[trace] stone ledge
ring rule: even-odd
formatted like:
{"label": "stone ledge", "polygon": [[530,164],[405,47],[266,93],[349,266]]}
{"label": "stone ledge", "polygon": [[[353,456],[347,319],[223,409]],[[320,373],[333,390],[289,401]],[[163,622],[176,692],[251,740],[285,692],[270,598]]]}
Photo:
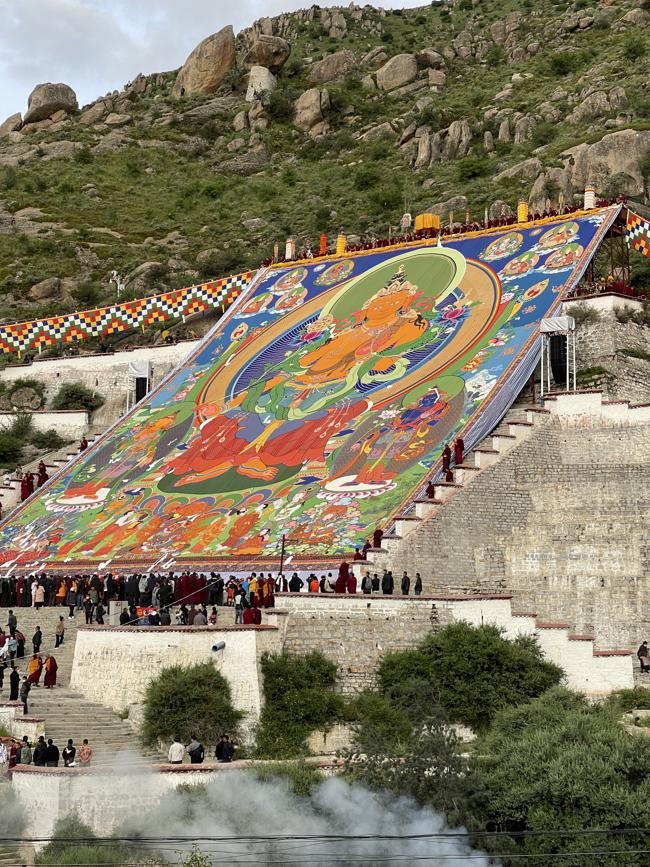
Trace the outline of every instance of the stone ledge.
{"label": "stone ledge", "polygon": [[[180,634],[199,633],[257,631],[276,631],[278,627],[271,625],[264,625],[241,624],[225,626],[214,625],[200,626],[134,626],[88,625],[84,624],[77,627],[77,632],[126,632],[130,634],[137,632],[152,634],[167,633],[176,633]],[[273,608],[259,610],[263,612],[274,612]],[[234,607],[226,607],[234,612]]]}

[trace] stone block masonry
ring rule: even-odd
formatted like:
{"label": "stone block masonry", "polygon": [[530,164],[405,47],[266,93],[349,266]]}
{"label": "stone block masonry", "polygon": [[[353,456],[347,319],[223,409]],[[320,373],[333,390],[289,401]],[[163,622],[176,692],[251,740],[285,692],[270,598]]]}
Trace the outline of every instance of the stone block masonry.
{"label": "stone block masonry", "polygon": [[436,516],[426,519],[385,561],[397,576],[406,568],[411,575],[420,570],[427,593],[482,594],[492,592],[513,593],[516,607],[536,611],[545,620],[570,622],[576,632],[595,634],[599,648],[636,646],[650,631],[650,423],[630,424],[592,417],[587,412],[571,421],[554,416],[444,504]]}
{"label": "stone block masonry", "polygon": [[[90,626],[78,628],[70,687],[89,699],[118,711],[142,702],[147,686],[164,668],[176,665],[186,666],[212,660],[230,684],[234,706],[245,713],[244,730],[247,723],[257,719],[261,708],[261,674],[259,665],[262,652],[279,650],[279,630],[273,626],[250,627],[163,627],[130,628]],[[216,653],[211,648],[222,640],[226,647]]]}

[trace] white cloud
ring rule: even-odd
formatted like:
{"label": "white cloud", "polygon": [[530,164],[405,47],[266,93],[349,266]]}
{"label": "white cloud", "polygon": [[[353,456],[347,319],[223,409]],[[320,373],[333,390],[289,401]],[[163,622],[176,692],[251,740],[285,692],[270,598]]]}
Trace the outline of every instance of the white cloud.
{"label": "white cloud", "polygon": [[[88,103],[100,95],[122,86],[139,72],[149,73],[177,68],[201,39],[230,23],[238,31],[263,15],[273,15],[309,6],[308,0],[211,0],[63,0],[0,0],[0,122],[11,113],[26,110],[28,95],[36,84],[46,81],[62,81],[73,87],[81,104]],[[398,0],[390,6],[416,6],[419,0]]]}

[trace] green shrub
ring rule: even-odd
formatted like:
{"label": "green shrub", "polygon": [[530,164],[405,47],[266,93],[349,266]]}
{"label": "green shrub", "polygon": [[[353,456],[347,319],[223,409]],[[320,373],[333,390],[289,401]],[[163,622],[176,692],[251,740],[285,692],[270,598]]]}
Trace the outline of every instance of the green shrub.
{"label": "green shrub", "polygon": [[19,439],[4,431],[0,431],[0,466],[7,468],[14,466],[19,460],[22,450],[24,444],[23,440]]}
{"label": "green shrub", "polygon": [[292,655],[285,652],[278,654],[264,654],[261,663],[264,685],[264,704],[257,731],[257,756],[264,758],[278,758],[282,759],[298,757],[307,753],[306,739],[312,731],[326,726],[339,717],[343,710],[343,699],[333,691],[336,680],[336,665],[328,660],[319,652],[314,651],[304,656]]}
{"label": "green shrub", "polygon": [[31,444],[37,448],[45,452],[55,451],[65,445],[67,441],[60,436],[57,431],[53,429],[45,431],[35,431],[31,434],[30,439]]}
{"label": "green shrub", "polygon": [[52,408],[55,410],[84,410],[92,412],[104,404],[104,398],[97,392],[92,391],[81,383],[69,383],[62,385],[52,402]]}
{"label": "green shrub", "polygon": [[14,413],[12,422],[6,429],[6,433],[24,443],[26,440],[31,439],[31,435],[33,426],[33,418],[31,414],[27,412],[19,412]]}
{"label": "green shrub", "polygon": [[83,164],[83,165],[92,163],[94,158],[92,152],[86,145],[76,151],[74,155],[74,160],[79,164]]}
{"label": "green shrub", "polygon": [[490,47],[485,56],[486,65],[491,68],[500,68],[506,63],[507,57],[505,50],[502,45],[495,44]]}
{"label": "green shrub", "polygon": [[215,744],[222,733],[233,733],[243,714],[233,708],[229,683],[209,661],[189,667],[175,666],[163,669],[157,678],[150,683],[145,694],[142,736],[146,744],[154,745],[159,739],[168,740],[177,735],[186,743],[194,732],[204,746],[207,753],[210,746]]}
{"label": "green shrub", "polygon": [[412,706],[416,696],[421,695],[424,702],[431,705],[436,699],[448,715],[451,722],[462,723],[483,732],[500,709],[527,701],[560,682],[563,674],[560,668],[544,659],[535,639],[529,636],[521,636],[512,641],[505,639],[497,626],[491,625],[476,627],[459,621],[428,637],[418,649],[386,655],[380,665],[378,675],[380,690],[395,703],[403,702],[406,707]]}
{"label": "green shrub", "polygon": [[17,184],[18,176],[16,170],[13,166],[4,166],[1,185],[3,190],[8,191],[15,188]]}
{"label": "green shrub", "polygon": [[549,55],[548,60],[549,71],[556,76],[564,76],[576,71],[582,65],[582,59],[581,55],[575,52],[567,51],[558,51]]}
{"label": "green shrub", "polygon": [[577,325],[591,324],[599,321],[602,319],[600,312],[588,304],[575,304],[567,309],[567,314],[571,316],[575,319]]}
{"label": "green shrub", "polygon": [[534,148],[540,147],[550,143],[557,136],[557,125],[547,121],[541,121],[535,128],[533,132],[531,141]]}
{"label": "green shrub", "polygon": [[294,112],[293,104],[292,100],[285,90],[281,89],[276,89],[270,95],[267,111],[270,119],[277,122],[287,122],[292,120]]}
{"label": "green shrub", "polygon": [[[650,739],[628,735],[619,723],[620,715],[616,706],[590,705],[583,697],[562,689],[554,689],[527,704],[498,713],[489,733],[482,739],[471,766],[482,779],[483,791],[470,816],[470,830],[506,832],[503,837],[476,837],[476,844],[486,848],[507,867],[521,863],[546,864],[549,858],[579,867],[590,862],[601,867],[642,867],[647,861],[648,831],[616,833],[619,829],[646,829],[650,827],[650,800],[647,793],[650,776]],[[595,860],[579,853],[587,851],[599,853]],[[588,837],[576,837],[575,830],[591,832]],[[535,835],[553,830],[553,837]],[[512,830],[523,836],[506,836]]]}
{"label": "green shrub", "polygon": [[323,782],[325,778],[322,772],[313,766],[303,762],[294,763],[284,762],[277,762],[254,765],[253,772],[258,779],[263,782],[272,782],[282,781],[293,794],[300,796],[308,797],[316,786]]}
{"label": "green shrub", "polygon": [[620,690],[610,694],[608,697],[608,702],[614,705],[623,712],[628,712],[634,709],[650,709],[650,688],[640,687]]}
{"label": "green shrub", "polygon": [[475,178],[484,176],[489,173],[491,166],[490,160],[486,158],[481,158],[472,156],[468,156],[458,161],[456,168],[459,181],[466,182]]}
{"label": "green shrub", "polygon": [[127,864],[151,863],[151,855],[132,842],[127,845],[105,838],[98,838],[88,826],[84,824],[76,814],[70,814],[57,821],[51,841],[36,856],[35,863],[37,867],[87,867],[107,865],[115,866]]}
{"label": "green shrub", "polygon": [[628,35],[623,44],[623,53],[626,59],[632,61],[637,60],[642,57],[647,53],[647,44],[645,38],[641,33],[635,32]]}

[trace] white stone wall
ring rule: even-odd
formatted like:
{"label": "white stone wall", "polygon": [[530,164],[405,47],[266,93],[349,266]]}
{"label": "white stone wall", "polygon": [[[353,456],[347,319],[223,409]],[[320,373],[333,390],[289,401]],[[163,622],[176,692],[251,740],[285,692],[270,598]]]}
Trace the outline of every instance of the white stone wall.
{"label": "white stone wall", "polygon": [[79,382],[91,389],[99,392],[106,400],[106,404],[94,413],[93,422],[97,425],[108,425],[124,414],[127,408],[127,395],[129,388],[128,365],[133,362],[150,362],[152,367],[152,383],[154,387],[197,346],[198,341],[185,341],[176,344],[146,347],[110,354],[84,355],[53,359],[35,360],[31,366],[12,366],[0,371],[0,381],[8,383],[20,378],[35,378],[45,386],[45,400],[50,401],[64,383]]}
{"label": "white stone wall", "polygon": [[[72,440],[79,440],[88,430],[89,417],[87,412],[78,410],[62,411],[45,410],[30,413],[35,431],[44,432],[54,429],[62,438]],[[0,412],[0,429],[7,429],[15,419],[15,413]]]}
{"label": "white stone wall", "polygon": [[[260,658],[264,650],[278,650],[279,633],[275,627],[159,627],[129,628],[92,626],[78,628],[70,686],[85,697],[118,711],[141,702],[148,685],[166,667],[177,665],[185,666],[211,660],[230,684],[234,706],[243,712],[248,720],[257,720],[261,709]],[[223,640],[226,648],[213,654],[211,647]]]}

